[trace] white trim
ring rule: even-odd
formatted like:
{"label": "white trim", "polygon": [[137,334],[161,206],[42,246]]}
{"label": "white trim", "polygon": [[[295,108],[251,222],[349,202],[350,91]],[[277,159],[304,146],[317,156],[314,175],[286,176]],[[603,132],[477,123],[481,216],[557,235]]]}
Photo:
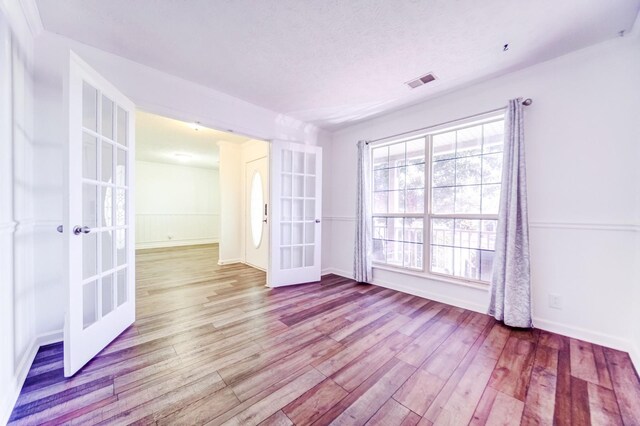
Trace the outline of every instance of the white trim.
{"label": "white trim", "polygon": [[0,424],[6,424],[8,421],[19,396],[29,371],[32,365],[36,355],[41,347],[45,345],[62,341],[63,335],[63,331],[59,330],[39,335],[35,337],[19,363],[11,385],[10,386],[9,395],[7,395],[0,408]]}
{"label": "white trim", "polygon": [[597,231],[615,231],[636,232],[640,232],[640,225],[628,224],[604,223],[594,223],[572,222],[529,222],[529,227],[534,228],[570,229],[586,230]]}
{"label": "white trim", "polygon": [[21,8],[30,31],[32,36],[34,38],[41,34],[44,30],[42,19],[35,0],[19,0]]}
{"label": "white trim", "polygon": [[630,353],[632,346],[631,342],[623,338],[613,336],[589,330],[544,319],[534,316],[533,321],[534,327],[537,328],[569,337],[586,341],[592,343]]}
{"label": "white trim", "polygon": [[240,263],[244,263],[242,259],[236,258],[238,259],[226,259],[228,260],[219,259],[218,264],[220,266],[233,264]]}
{"label": "white trim", "polygon": [[135,250],[147,249],[177,247],[197,245],[215,244],[219,243],[219,238],[214,238],[212,239],[192,239],[178,240],[160,241],[152,242],[136,243]]}
{"label": "white trim", "polygon": [[628,353],[635,368],[636,372],[636,373],[640,375],[640,347],[632,342],[630,342],[629,349]]}
{"label": "white trim", "polygon": [[[640,225],[632,224],[609,223],[603,222],[596,223],[580,222],[558,222],[536,221],[531,221],[528,225],[532,228],[572,229],[599,231],[615,231],[640,232]],[[355,222],[355,217],[351,216],[324,216],[322,220],[330,221]]]}

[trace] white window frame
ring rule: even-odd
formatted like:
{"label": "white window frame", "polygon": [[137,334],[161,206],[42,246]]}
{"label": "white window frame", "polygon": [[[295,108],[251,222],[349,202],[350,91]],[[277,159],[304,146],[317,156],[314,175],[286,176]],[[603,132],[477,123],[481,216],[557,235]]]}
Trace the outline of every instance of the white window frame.
{"label": "white window frame", "polygon": [[[476,279],[467,278],[431,271],[431,219],[449,219],[498,220],[498,214],[440,214],[432,213],[431,197],[432,193],[432,142],[434,136],[456,130],[499,121],[505,121],[505,112],[494,112],[484,116],[476,117],[472,120],[461,120],[455,123],[444,126],[434,128],[427,132],[418,133],[400,138],[371,143],[371,162],[373,166],[373,149],[423,138],[425,142],[425,168],[424,209],[423,213],[375,213],[372,206],[371,219],[373,228],[373,218],[379,217],[390,218],[423,218],[423,263],[421,269],[395,265],[372,260],[373,268],[402,273],[408,275],[434,279],[445,282],[465,285],[488,290],[489,282]],[[371,170],[371,196],[373,196],[374,169],[372,165]],[[370,203],[373,207],[373,197]]]}

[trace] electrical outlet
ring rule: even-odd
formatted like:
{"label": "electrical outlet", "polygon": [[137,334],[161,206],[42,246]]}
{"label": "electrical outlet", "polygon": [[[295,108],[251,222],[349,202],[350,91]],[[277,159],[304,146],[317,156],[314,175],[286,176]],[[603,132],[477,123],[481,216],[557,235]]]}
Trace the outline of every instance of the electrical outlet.
{"label": "electrical outlet", "polygon": [[549,307],[556,309],[562,309],[562,298],[560,295],[556,294],[549,294],[548,299],[549,297]]}

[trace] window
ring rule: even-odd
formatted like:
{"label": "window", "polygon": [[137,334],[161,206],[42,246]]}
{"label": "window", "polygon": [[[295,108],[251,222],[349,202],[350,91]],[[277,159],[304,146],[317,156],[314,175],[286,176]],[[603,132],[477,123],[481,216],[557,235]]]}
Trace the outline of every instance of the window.
{"label": "window", "polygon": [[492,269],[502,172],[503,118],[494,118],[483,123],[464,126],[418,138],[372,147],[373,183],[372,187],[373,259],[375,263],[444,275],[472,281],[489,281]]}

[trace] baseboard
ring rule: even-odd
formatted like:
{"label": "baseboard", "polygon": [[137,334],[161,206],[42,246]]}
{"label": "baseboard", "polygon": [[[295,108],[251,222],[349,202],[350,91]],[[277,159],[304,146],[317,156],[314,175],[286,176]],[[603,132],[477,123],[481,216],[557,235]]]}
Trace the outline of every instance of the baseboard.
{"label": "baseboard", "polygon": [[353,278],[353,274],[349,272],[342,270],[334,268],[326,268],[321,271],[321,276],[332,274],[351,279]]}
{"label": "baseboard", "polygon": [[15,375],[13,381],[9,387],[7,395],[0,408],[0,425],[7,423],[18,398],[25,380],[37,353],[41,346],[61,341],[63,337],[63,332],[61,330],[36,336],[20,361]]}
{"label": "baseboard", "polygon": [[565,336],[585,341],[599,345],[631,353],[631,342],[625,339],[604,334],[552,321],[534,317],[533,320],[534,327],[538,328]]}
{"label": "baseboard", "polygon": [[219,243],[219,239],[196,239],[192,240],[174,240],[168,241],[146,242],[136,243],[135,250],[142,249],[148,249],[161,248],[176,247],[196,245],[213,244]]}
{"label": "baseboard", "polygon": [[218,261],[218,265],[222,266],[223,265],[228,265],[238,263],[243,263],[243,260],[241,259],[227,259],[225,260],[221,259]]}
{"label": "baseboard", "polygon": [[631,343],[630,348],[628,352],[636,371],[636,373],[640,378],[640,348],[637,344]]}

